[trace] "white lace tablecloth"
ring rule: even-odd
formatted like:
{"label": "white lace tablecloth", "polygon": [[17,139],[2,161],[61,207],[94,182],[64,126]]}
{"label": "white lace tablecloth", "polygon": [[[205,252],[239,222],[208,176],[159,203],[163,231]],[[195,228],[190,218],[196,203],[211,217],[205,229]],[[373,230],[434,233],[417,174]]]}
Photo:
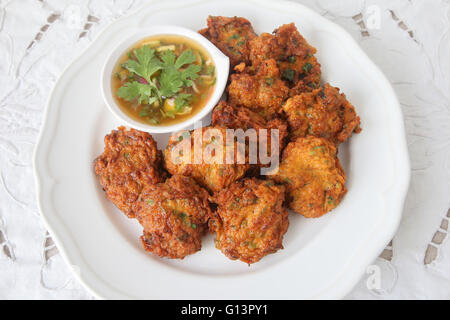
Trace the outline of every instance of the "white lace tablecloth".
{"label": "white lace tablecloth", "polygon": [[[401,102],[405,119],[412,170],[412,179],[401,225],[395,237],[353,291],[348,295],[349,299],[431,298],[450,299],[450,246],[447,240],[450,215],[450,75],[450,0],[345,0],[305,0],[300,1],[346,29],[387,76],[393,85]],[[95,37],[103,28],[124,14],[136,10],[147,1],[119,0],[0,0],[0,299],[26,298],[31,299],[92,299],[91,295],[75,279],[62,259],[40,219],[36,203],[32,164],[32,152],[38,136],[47,97],[56,80],[64,69]]]}

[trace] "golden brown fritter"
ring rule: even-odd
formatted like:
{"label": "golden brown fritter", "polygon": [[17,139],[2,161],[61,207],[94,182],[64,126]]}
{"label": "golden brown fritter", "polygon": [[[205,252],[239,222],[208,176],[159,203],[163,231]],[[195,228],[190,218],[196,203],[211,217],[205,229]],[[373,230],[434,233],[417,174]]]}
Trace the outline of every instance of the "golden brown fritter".
{"label": "golden brown fritter", "polygon": [[286,121],[280,118],[276,118],[266,121],[263,117],[247,108],[234,106],[223,101],[221,101],[214,109],[212,115],[212,125],[228,128],[237,129],[241,129],[245,131],[249,129],[255,129],[257,134],[257,140],[252,142],[256,143],[259,151],[260,135],[260,129],[267,129],[267,136],[265,141],[267,141],[267,154],[271,155],[271,146],[272,142],[271,137],[271,129],[278,129],[278,141],[276,142],[278,146],[278,154],[280,155],[287,142],[288,128]]}
{"label": "golden brown fritter", "polygon": [[251,24],[247,19],[239,17],[208,16],[207,23],[208,27],[198,31],[215,45],[226,55],[230,58],[231,68],[240,63],[243,62],[248,64],[249,60],[249,41],[257,36],[256,35]]}
{"label": "golden brown fritter", "polygon": [[[179,174],[193,177],[201,186],[206,187],[209,191],[214,192],[218,191],[226,187],[235,181],[243,177],[250,166],[246,157],[245,145],[237,142],[227,144],[226,133],[226,129],[218,127],[205,127],[191,131],[182,131],[171,136],[168,144],[164,152],[164,159],[167,170],[172,174]],[[196,152],[196,144],[198,147],[198,152]],[[218,152],[221,148],[222,152]]]}
{"label": "golden brown fritter", "polygon": [[283,47],[281,47],[274,35],[269,33],[264,32],[259,36],[251,40],[249,44],[250,48],[250,54],[249,58],[255,69],[259,65],[264,61],[269,59],[273,59],[277,61],[283,60],[287,60],[288,56]]}
{"label": "golden brown fritter", "polygon": [[284,151],[278,173],[272,176],[275,181],[286,184],[287,188],[290,208],[306,217],[311,218],[319,217],[333,209],[340,203],[347,190],[345,186],[346,176],[337,157],[337,150],[335,145],[327,139],[309,136],[305,138],[300,138],[288,144]]}
{"label": "golden brown fritter", "polygon": [[[287,130],[287,125],[283,119],[279,118],[275,118],[268,121],[263,117],[257,113],[245,107],[239,107],[221,100],[218,105],[213,109],[212,118],[212,125],[236,129],[241,129],[245,130],[253,128],[254,129],[264,129],[277,128],[281,130]],[[280,128],[283,126],[286,128]]]}
{"label": "golden brown fritter", "polygon": [[360,124],[360,118],[358,117],[352,104],[348,102],[344,94],[339,92],[339,89],[328,84],[311,92],[302,93],[287,100],[282,109],[286,115],[288,120],[291,138],[303,137],[310,135],[327,138],[335,143],[340,143],[344,142],[350,137],[353,132],[359,133],[361,131]]}
{"label": "golden brown fritter", "polygon": [[250,109],[266,119],[270,119],[278,116],[283,102],[288,97],[289,89],[280,78],[279,70],[274,59],[270,59],[262,62],[256,74],[245,73],[236,73],[231,75],[231,80],[227,89],[228,95],[228,102],[233,105],[242,106]]}
{"label": "golden brown fritter", "polygon": [[151,135],[147,133],[132,129],[127,131],[125,127],[121,126],[117,130],[113,130],[110,134],[105,136],[104,141],[105,145],[104,152],[94,161],[94,169],[99,178],[100,183],[106,193],[106,197],[111,201],[130,218],[135,216],[133,206],[143,188],[147,185],[155,184],[164,180],[165,175],[162,169],[162,155],[161,151],[157,150],[157,146]]}
{"label": "golden brown fritter", "polygon": [[298,31],[294,24],[286,24],[275,30],[274,34],[264,33],[250,42],[250,59],[252,64],[252,68],[257,70],[260,64],[269,59],[274,59],[277,63],[280,73],[281,78],[287,82],[290,87],[295,87],[295,92],[297,93],[305,91],[309,91],[319,86],[320,83],[321,71],[320,65],[314,56],[316,49],[308,44],[308,43]]}
{"label": "golden brown fritter", "polygon": [[282,243],[283,237],[287,230],[289,224],[288,217],[288,212],[282,205],[285,198],[285,188],[274,184],[272,180],[261,180],[254,178],[247,178],[234,183],[228,188],[220,191],[214,198],[218,206],[215,218],[210,221],[211,229],[216,232],[216,246],[230,259],[238,259],[249,264],[255,263],[265,256],[283,248]]}
{"label": "golden brown fritter", "polygon": [[143,189],[136,206],[136,214],[139,221],[144,228],[141,240],[143,246],[145,250],[161,257],[175,258],[182,259],[187,255],[195,253],[201,249],[201,238],[207,229],[207,222],[212,213],[209,204],[208,199],[209,195],[207,191],[199,186],[194,180],[189,177],[174,175],[163,183],[148,186]]}

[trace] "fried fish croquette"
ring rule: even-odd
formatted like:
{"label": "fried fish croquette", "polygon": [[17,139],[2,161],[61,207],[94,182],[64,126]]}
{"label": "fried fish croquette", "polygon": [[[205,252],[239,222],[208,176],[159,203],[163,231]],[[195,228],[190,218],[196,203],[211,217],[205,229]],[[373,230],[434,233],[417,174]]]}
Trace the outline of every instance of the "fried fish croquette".
{"label": "fried fish croquette", "polygon": [[354,107],[346,98],[344,94],[339,92],[339,88],[333,87],[328,84],[311,92],[302,93],[287,100],[283,107],[283,110],[287,117],[289,125],[291,139],[310,135],[327,138],[335,143],[340,143],[344,142],[350,137],[353,132],[359,133],[361,131],[360,124],[360,119],[357,115]]}
{"label": "fried fish croquette", "polygon": [[242,106],[250,109],[266,119],[276,118],[281,110],[282,104],[289,95],[289,89],[280,78],[279,70],[276,61],[271,58],[262,62],[256,74],[254,75],[245,72],[232,74],[230,83],[227,88],[228,96],[228,102],[233,105]]}
{"label": "fried fish croquette", "polygon": [[289,84],[289,87],[294,87],[294,93],[309,91],[319,86],[321,74],[321,67],[314,55],[317,50],[309,44],[298,31],[293,23],[283,25],[274,31],[274,34],[264,33],[258,37],[250,41],[250,58],[253,68],[257,69],[260,64],[269,59],[275,60],[280,71],[281,78]]}
{"label": "fried fish croquette", "polygon": [[94,161],[94,169],[105,192],[107,198],[111,201],[123,212],[130,218],[135,217],[134,204],[143,188],[148,185],[164,181],[165,174],[162,169],[162,155],[161,151],[157,150],[157,146],[151,135],[147,133],[132,129],[127,131],[125,127],[121,126],[117,130],[113,130],[110,134],[105,136],[104,141],[105,145],[104,152]]}
{"label": "fried fish croquette", "polygon": [[231,143],[227,143],[226,133],[226,129],[219,127],[204,127],[191,131],[185,131],[177,133],[171,136],[168,144],[164,152],[164,159],[167,170],[172,174],[179,174],[192,177],[202,186],[212,192],[216,192],[228,186],[235,181],[243,177],[250,167],[246,154],[246,148],[245,144],[235,141]]}
{"label": "fried fish croquette", "polygon": [[313,218],[320,217],[336,207],[341,201],[347,191],[345,186],[346,176],[337,157],[337,148],[333,143],[326,139],[309,136],[305,138],[299,138],[293,142],[289,143],[283,152],[282,158],[278,172],[271,178],[280,183],[284,183],[287,187],[289,207],[298,213],[309,218]]}
{"label": "fried fish croquette", "polygon": [[275,185],[272,180],[261,180],[254,178],[247,178],[234,183],[228,188],[220,191],[214,199],[218,206],[215,218],[210,221],[210,227],[216,234],[216,246],[224,255],[233,260],[238,259],[249,264],[255,263],[265,256],[283,248],[282,243],[283,237],[287,230],[289,225],[287,209],[282,206],[286,195],[284,186]]}
{"label": "fried fish croquette", "polygon": [[275,141],[278,153],[280,155],[287,142],[288,130],[288,126],[285,120],[280,118],[276,118],[266,121],[263,117],[247,108],[234,106],[223,101],[221,101],[214,109],[212,115],[212,125],[228,128],[236,129],[241,129],[245,131],[249,129],[255,129],[257,134],[257,141],[255,141],[259,149],[260,138],[262,140],[260,129],[267,129],[267,136],[265,141],[267,141],[266,148],[268,156],[271,152],[272,141],[271,136],[271,130],[276,129],[278,130],[278,141]]}
{"label": "fried fish croquette", "polygon": [[249,41],[257,36],[255,33],[251,24],[247,19],[239,17],[208,16],[207,23],[208,27],[198,31],[215,45],[226,55],[230,58],[231,68],[242,62],[249,64]]}
{"label": "fried fish croquette", "polygon": [[141,240],[144,249],[158,256],[176,259],[182,259],[186,256],[195,253],[201,249],[201,238],[207,230],[207,221],[211,215],[211,211],[208,200],[209,195],[207,191],[199,186],[194,180],[189,177],[174,175],[163,183],[159,183],[155,185],[150,185],[144,188],[136,205],[136,214],[139,221],[144,228]]}

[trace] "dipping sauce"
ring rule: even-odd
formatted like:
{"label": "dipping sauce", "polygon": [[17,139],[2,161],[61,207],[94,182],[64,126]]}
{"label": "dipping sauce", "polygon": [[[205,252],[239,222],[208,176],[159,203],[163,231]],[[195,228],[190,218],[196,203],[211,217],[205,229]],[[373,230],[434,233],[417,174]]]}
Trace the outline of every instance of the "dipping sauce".
{"label": "dipping sauce", "polygon": [[212,59],[206,50],[193,40],[181,36],[167,35],[160,35],[146,38],[138,42],[125,52],[114,67],[112,77],[112,92],[117,103],[124,113],[138,122],[154,125],[170,125],[182,122],[199,112],[206,104],[213,93],[216,80],[216,70]]}

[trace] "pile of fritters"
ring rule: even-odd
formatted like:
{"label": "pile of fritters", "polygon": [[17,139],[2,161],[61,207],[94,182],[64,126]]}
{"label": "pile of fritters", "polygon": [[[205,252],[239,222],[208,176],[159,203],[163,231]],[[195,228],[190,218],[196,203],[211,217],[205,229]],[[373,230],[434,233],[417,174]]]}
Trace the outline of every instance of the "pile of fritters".
{"label": "pile of fritters", "polygon": [[[232,69],[227,90],[227,99],[219,103],[212,112],[212,126],[173,134],[163,152],[159,151],[151,134],[121,127],[106,136],[104,153],[95,160],[94,167],[107,198],[129,217],[137,219],[143,227],[142,244],[145,249],[159,256],[180,259],[201,249],[201,238],[208,230],[216,234],[215,246],[231,259],[238,259],[249,264],[255,263],[265,256],[282,248],[283,237],[288,228],[288,208],[308,218],[320,217],[335,208],[341,201],[347,191],[345,186],[346,176],[337,156],[339,144],[349,139],[353,132],[360,133],[360,121],[353,106],[339,89],[327,83],[321,85],[321,67],[315,56],[316,50],[302,36],[293,23],[284,25],[270,33],[256,34],[250,22],[244,18],[210,16],[207,20],[208,27],[199,31],[229,57]],[[258,144],[262,140],[267,143],[266,152],[273,151],[282,156],[279,166],[268,176],[260,176],[259,168],[268,167],[258,159],[255,164],[249,160],[249,144],[240,140],[224,141],[228,129],[256,130],[256,134],[247,141]],[[208,162],[203,157],[211,147],[222,145],[224,153],[213,153]],[[273,128],[278,130],[277,140],[270,133]],[[195,151],[200,151],[201,155],[197,160]]]}
{"label": "pile of fritters", "polygon": [[[346,192],[345,182],[346,176],[337,157],[338,144],[345,142],[354,132],[360,132],[360,121],[353,106],[339,89],[327,83],[321,85],[321,67],[315,56],[316,51],[299,32],[293,23],[284,25],[270,33],[266,33],[256,36],[249,21],[243,18],[215,17],[209,16],[208,21],[208,28],[200,31],[204,35],[219,48],[228,48],[222,52],[228,55],[234,67],[227,90],[228,97],[226,102],[222,102],[214,109],[212,117],[213,125],[237,129],[279,129],[279,142],[268,139],[268,144],[278,143],[278,149],[282,155],[279,170],[273,170],[273,179],[278,183],[286,186],[286,203],[289,208],[306,217],[318,217],[330,211],[339,204]],[[232,48],[244,48],[237,53]],[[234,40],[240,39],[239,46]]]}

